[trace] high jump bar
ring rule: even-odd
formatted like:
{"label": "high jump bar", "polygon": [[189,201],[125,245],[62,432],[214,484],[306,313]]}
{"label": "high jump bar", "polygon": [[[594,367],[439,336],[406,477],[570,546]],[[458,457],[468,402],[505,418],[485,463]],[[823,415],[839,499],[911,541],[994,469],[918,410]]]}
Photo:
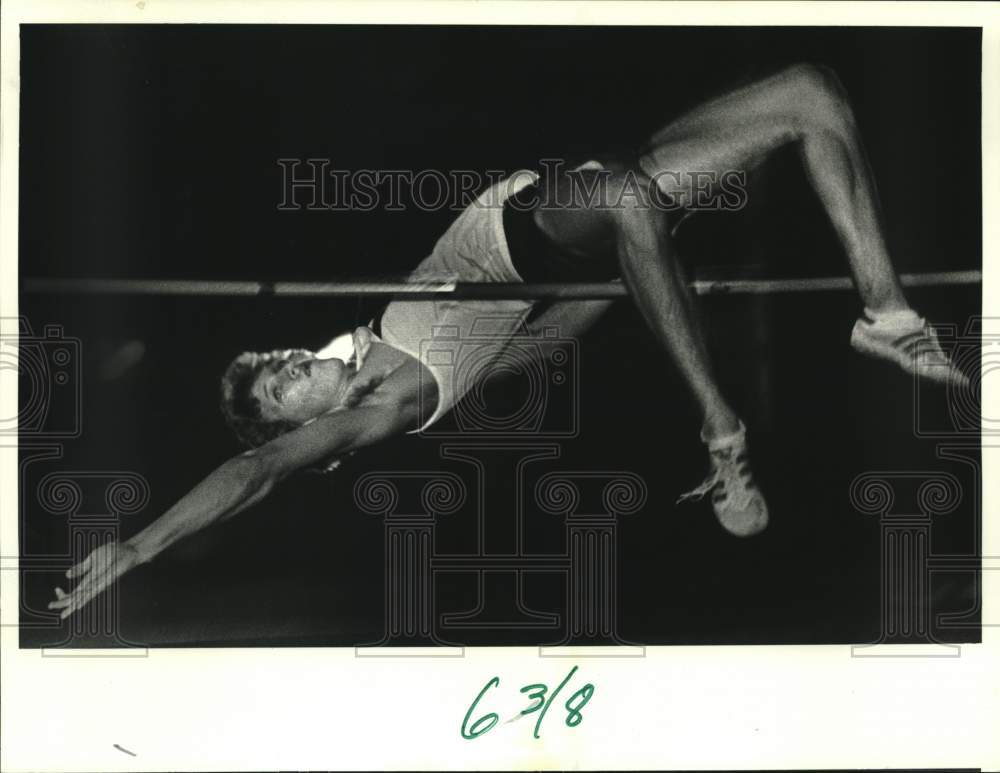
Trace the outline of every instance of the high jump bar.
{"label": "high jump bar", "polygon": [[[465,299],[613,299],[629,295],[625,285],[620,282],[588,283],[486,283],[363,280],[322,282],[261,281],[52,278],[27,277],[22,280],[22,291],[28,293],[103,295],[256,297],[320,297],[407,296],[414,299],[450,297]],[[855,286],[849,276],[820,278],[697,280],[689,285],[697,295],[762,294],[849,290]],[[982,281],[980,270],[900,274],[901,283],[908,287],[976,284]]]}

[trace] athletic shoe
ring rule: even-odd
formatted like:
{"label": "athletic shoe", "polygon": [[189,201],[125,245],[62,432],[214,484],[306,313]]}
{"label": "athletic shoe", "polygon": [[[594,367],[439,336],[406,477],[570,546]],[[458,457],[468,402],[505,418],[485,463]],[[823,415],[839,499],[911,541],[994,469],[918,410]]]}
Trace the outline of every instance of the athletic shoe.
{"label": "athletic shoe", "polygon": [[960,387],[968,387],[969,380],[951,361],[941,347],[935,331],[925,320],[913,311],[882,315],[877,319],[872,319],[867,312],[865,317],[858,319],[852,331],[851,346],[861,353],[895,363],[911,374],[934,381]]}
{"label": "athletic shoe", "polygon": [[769,518],[767,504],[753,479],[748,460],[745,424],[740,421],[740,429],[733,434],[709,440],[701,436],[708,448],[712,470],[703,483],[691,491],[680,496],[677,503],[689,500],[698,501],[711,491],[713,509],[720,524],[731,534],[742,537],[752,536],[760,532],[767,526]]}

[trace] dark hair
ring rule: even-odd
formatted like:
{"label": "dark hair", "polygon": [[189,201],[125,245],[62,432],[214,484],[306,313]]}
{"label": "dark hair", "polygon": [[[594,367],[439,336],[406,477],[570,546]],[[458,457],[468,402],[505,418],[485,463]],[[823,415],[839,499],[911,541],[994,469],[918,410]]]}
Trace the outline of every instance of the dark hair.
{"label": "dark hair", "polygon": [[265,420],[262,416],[260,401],[253,395],[253,387],[262,371],[279,362],[301,354],[311,355],[307,350],[289,349],[263,353],[245,352],[236,357],[227,368],[222,378],[220,394],[220,407],[228,425],[246,448],[256,448],[296,428],[298,424],[285,420]]}

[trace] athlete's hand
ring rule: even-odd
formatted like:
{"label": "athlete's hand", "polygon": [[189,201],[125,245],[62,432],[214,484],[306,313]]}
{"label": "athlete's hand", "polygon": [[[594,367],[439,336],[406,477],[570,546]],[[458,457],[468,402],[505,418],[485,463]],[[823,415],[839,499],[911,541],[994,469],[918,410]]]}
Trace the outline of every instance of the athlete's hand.
{"label": "athlete's hand", "polygon": [[77,580],[75,587],[68,593],[58,586],[55,590],[56,600],[49,603],[48,608],[60,610],[60,618],[64,619],[74,612],[82,608],[92,599],[104,591],[119,577],[141,563],[139,551],[128,542],[120,543],[112,541],[95,549],[82,561],[67,570],[66,577]]}

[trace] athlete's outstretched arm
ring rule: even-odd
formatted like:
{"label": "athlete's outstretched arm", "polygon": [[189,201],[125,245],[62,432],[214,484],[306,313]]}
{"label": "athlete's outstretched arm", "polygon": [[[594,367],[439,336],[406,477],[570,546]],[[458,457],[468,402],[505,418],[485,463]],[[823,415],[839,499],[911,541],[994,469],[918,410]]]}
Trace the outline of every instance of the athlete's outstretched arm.
{"label": "athlete's outstretched arm", "polygon": [[229,459],[198,484],[163,515],[133,537],[121,543],[112,542],[98,548],[67,572],[67,577],[78,581],[70,593],[56,588],[56,600],[49,604],[49,609],[59,609],[62,619],[81,608],[123,574],[138,565],[149,561],[182,538],[224,521],[263,499],[276,484],[293,472],[334,455],[341,455],[371,445],[412,428],[417,422],[417,363],[413,361],[399,368],[361,404],[323,416],[311,423],[286,434],[257,449]]}

